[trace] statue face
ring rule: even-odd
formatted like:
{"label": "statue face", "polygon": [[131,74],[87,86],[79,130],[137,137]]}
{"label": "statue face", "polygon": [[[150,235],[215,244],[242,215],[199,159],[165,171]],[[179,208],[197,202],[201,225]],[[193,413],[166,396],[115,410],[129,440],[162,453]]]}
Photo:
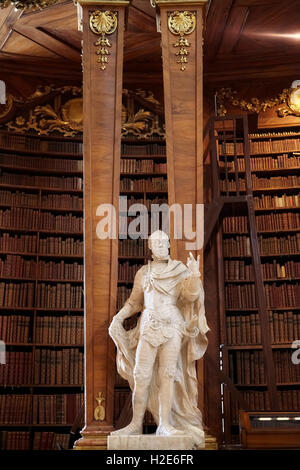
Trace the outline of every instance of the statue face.
{"label": "statue face", "polygon": [[169,251],[169,240],[165,238],[155,238],[151,240],[150,247],[152,253],[156,258],[160,259],[164,259],[168,257]]}

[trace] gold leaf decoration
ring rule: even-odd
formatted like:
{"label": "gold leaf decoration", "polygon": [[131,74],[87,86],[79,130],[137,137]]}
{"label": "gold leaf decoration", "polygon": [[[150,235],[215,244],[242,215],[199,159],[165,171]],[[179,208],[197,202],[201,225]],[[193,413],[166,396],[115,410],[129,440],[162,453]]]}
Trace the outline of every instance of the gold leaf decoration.
{"label": "gold leaf decoration", "polygon": [[97,48],[96,54],[99,56],[97,60],[100,64],[100,69],[105,71],[108,61],[108,55],[110,55],[109,49],[111,45],[110,41],[104,36],[109,35],[115,32],[117,27],[117,12],[113,12],[109,10],[104,11],[96,10],[90,16],[90,28],[92,32],[102,36],[94,43]]}
{"label": "gold leaf decoration", "polygon": [[175,35],[179,35],[180,37],[178,41],[173,44],[174,47],[179,48],[175,55],[178,57],[177,63],[181,64],[180,65],[180,70],[183,71],[186,69],[187,59],[189,52],[187,49],[191,45],[189,41],[183,36],[191,34],[195,30],[196,24],[196,19],[195,12],[185,11],[176,11],[169,14],[168,23],[169,30]]}
{"label": "gold leaf decoration", "polygon": [[98,392],[98,395],[96,396],[96,400],[98,404],[95,409],[94,412],[94,419],[97,421],[104,421],[105,419],[105,408],[102,404],[105,400],[106,399],[102,396],[102,392]]}
{"label": "gold leaf decoration", "polygon": [[42,10],[56,3],[57,3],[58,0],[0,0],[0,8],[6,8],[12,5],[17,9],[28,10],[33,11],[38,10]]}
{"label": "gold leaf decoration", "polygon": [[256,113],[264,112],[269,109],[271,109],[281,104],[285,104],[285,107],[277,109],[277,114],[282,117],[289,114],[292,114],[292,109],[288,109],[289,107],[289,97],[293,89],[284,89],[277,97],[264,100],[259,100],[261,99],[255,97],[250,99],[250,101],[245,100],[238,97],[238,93],[230,88],[222,88],[216,92],[217,106],[217,112],[218,116],[225,116],[227,113],[226,102],[231,104],[232,106],[237,107],[244,111]]}
{"label": "gold leaf decoration", "polygon": [[[12,132],[24,133],[32,131],[40,135],[60,134],[66,137],[73,137],[82,133],[83,129],[83,109],[82,88],[69,86],[57,88],[52,85],[45,87],[40,87],[26,99],[16,98],[8,94],[6,105],[0,105],[0,119],[2,116],[2,125]],[[140,139],[152,137],[165,137],[165,133],[163,117],[163,110],[159,102],[155,98],[152,92],[141,90],[134,91],[123,89],[122,125],[121,132],[123,137],[133,136]]]}

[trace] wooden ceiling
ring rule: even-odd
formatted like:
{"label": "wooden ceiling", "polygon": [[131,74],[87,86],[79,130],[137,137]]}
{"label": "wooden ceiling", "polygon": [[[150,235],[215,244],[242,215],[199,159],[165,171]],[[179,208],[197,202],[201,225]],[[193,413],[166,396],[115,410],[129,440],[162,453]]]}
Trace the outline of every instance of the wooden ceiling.
{"label": "wooden ceiling", "polygon": [[[300,79],[300,0],[289,0],[285,2],[281,0],[211,0],[207,6],[204,39],[204,69],[205,79],[209,82],[221,82],[234,79],[292,76],[296,79]],[[32,12],[15,11],[12,6],[0,11],[0,75],[10,74],[31,77],[36,81],[38,76],[42,81],[81,81],[81,34],[77,28],[77,8],[71,0],[62,1],[44,11]],[[162,81],[162,71],[160,35],[156,30],[156,13],[149,0],[133,0],[129,8],[127,29],[125,34],[124,57],[124,79],[125,85],[133,83],[142,86],[149,83],[159,85]]]}

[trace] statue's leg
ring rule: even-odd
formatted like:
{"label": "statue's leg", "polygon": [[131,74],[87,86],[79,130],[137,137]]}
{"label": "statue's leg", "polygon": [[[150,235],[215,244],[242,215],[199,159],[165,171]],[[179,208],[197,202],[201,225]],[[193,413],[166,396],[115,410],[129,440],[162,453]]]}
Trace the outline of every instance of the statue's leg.
{"label": "statue's leg", "polygon": [[153,367],[158,349],[149,344],[142,336],[139,341],[136,353],[136,361],[134,371],[134,388],[132,400],[133,416],[131,423],[127,426],[119,430],[113,432],[112,434],[127,435],[142,434],[143,426],[143,421],[148,399],[150,382],[152,377]]}
{"label": "statue's leg", "polygon": [[181,334],[176,331],[173,337],[167,342],[160,346],[159,351],[159,366],[158,370],[159,378],[159,423],[156,434],[161,435],[171,435],[184,434],[183,432],[174,428],[170,423],[170,415],[173,399],[174,380],[176,372],[177,364],[178,359],[181,347]]}

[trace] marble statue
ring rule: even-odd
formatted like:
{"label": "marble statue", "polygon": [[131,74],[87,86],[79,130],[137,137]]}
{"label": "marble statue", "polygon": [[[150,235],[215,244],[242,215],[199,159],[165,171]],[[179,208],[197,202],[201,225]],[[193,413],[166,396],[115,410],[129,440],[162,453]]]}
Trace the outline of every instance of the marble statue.
{"label": "marble statue", "polygon": [[[123,307],[114,318],[109,328],[109,333],[117,348],[117,368],[120,375],[128,381],[133,394],[132,401],[133,415],[131,424],[110,434],[117,435],[141,435],[143,420],[146,409],[150,411],[157,425],[156,436],[174,436],[187,435],[192,436],[195,448],[204,442],[204,434],[201,413],[197,406],[197,382],[195,361],[204,355],[208,343],[206,334],[209,329],[205,318],[204,301],[204,293],[199,271],[199,255],[196,261],[190,252],[186,265],[180,261],[172,260],[169,255],[169,237],[163,232],[159,230],[151,234],[148,242],[153,260],[139,269],[135,276],[133,288],[130,296]],[[142,312],[135,328],[127,331],[123,328],[123,321],[138,312]]]}

